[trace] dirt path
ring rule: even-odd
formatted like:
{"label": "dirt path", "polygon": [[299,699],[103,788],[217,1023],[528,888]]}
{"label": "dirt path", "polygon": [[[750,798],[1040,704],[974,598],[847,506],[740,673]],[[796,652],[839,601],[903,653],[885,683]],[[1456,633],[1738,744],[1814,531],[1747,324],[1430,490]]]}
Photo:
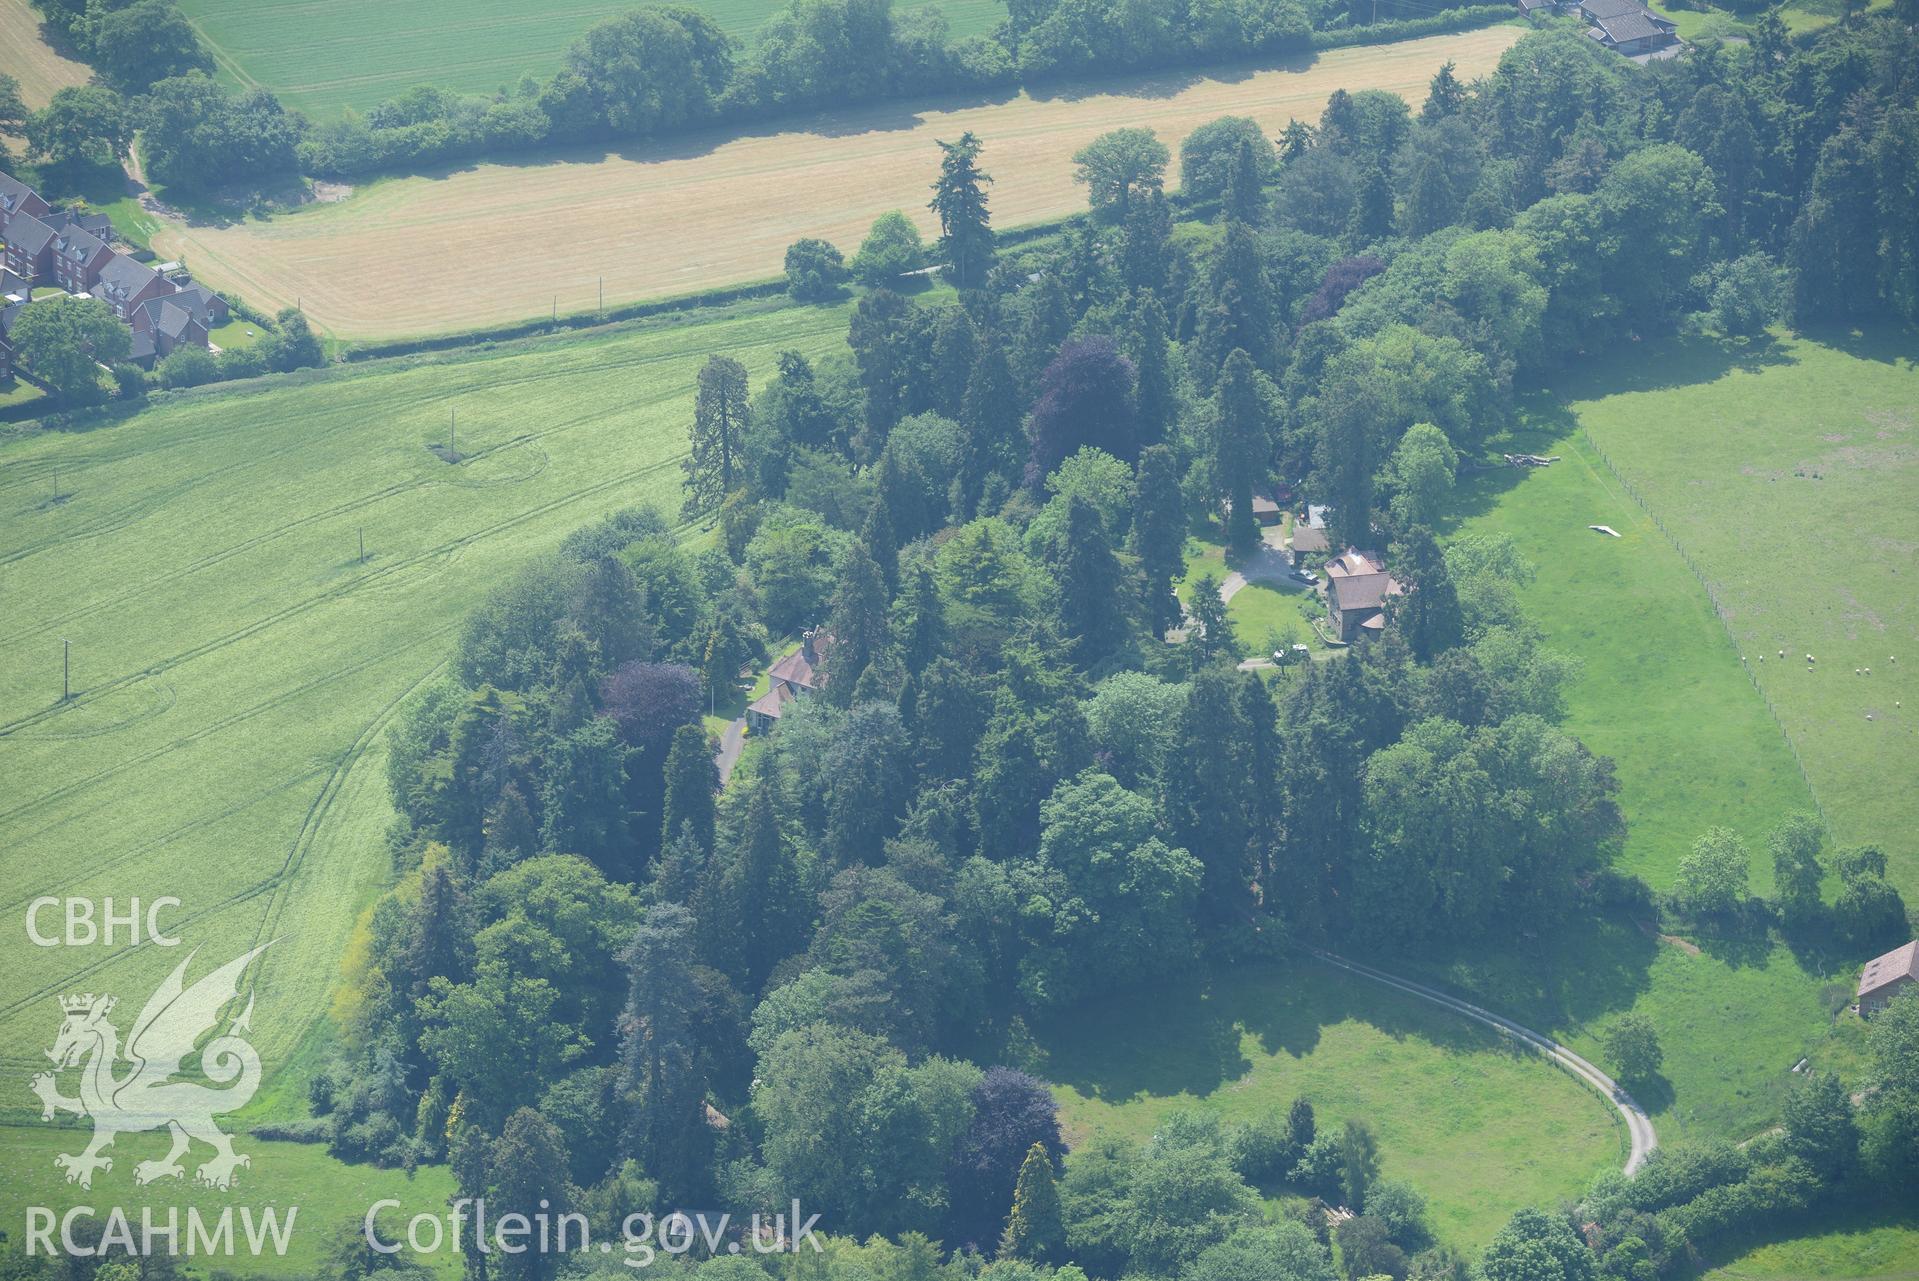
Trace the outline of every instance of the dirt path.
{"label": "dirt path", "polygon": [[787,245],[803,237],[825,237],[852,254],[875,215],[902,208],[930,233],[934,226],[925,205],[940,154],[934,142],[971,130],[984,140],[993,216],[1000,227],[1053,218],[1085,207],[1070,157],[1091,138],[1118,126],[1148,126],[1172,147],[1199,125],[1223,114],[1249,115],[1275,135],[1293,118],[1317,118],[1333,89],[1383,88],[1419,102],[1439,64],[1452,59],[1462,79],[1486,74],[1523,31],[1500,26],[1453,35],[1330,52],[1294,66],[1211,79],[1183,73],[1090,81],[1073,90],[980,105],[953,100],[868,107],[797,121],[788,132],[751,137],[696,136],[627,148],[617,154],[570,152],[367,184],[345,201],[223,227],[170,222],[153,240],[156,252],[187,262],[198,278],[271,311],[299,299],[315,324],[340,338],[373,338],[450,331],[596,307],[602,280],[607,305],[776,276]]}
{"label": "dirt path", "polygon": [[1317,949],[1305,948],[1308,953],[1331,965],[1445,1007],[1525,1043],[1550,1058],[1606,1098],[1618,1110],[1626,1124],[1630,1141],[1625,1173],[1634,1175],[1659,1142],[1650,1118],[1633,1098],[1592,1063],[1551,1039],[1489,1011],[1419,983]]}

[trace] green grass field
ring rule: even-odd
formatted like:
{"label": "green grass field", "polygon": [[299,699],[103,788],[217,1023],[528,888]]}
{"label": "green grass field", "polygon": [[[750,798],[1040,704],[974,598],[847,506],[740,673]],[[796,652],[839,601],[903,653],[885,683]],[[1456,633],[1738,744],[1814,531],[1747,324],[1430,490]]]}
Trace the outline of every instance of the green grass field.
{"label": "green grass field", "polygon": [[1309,1096],[1322,1129],[1358,1116],[1379,1130],[1384,1175],[1408,1180],[1429,1198],[1435,1232],[1445,1242],[1482,1247],[1515,1208],[1576,1195],[1594,1175],[1624,1159],[1624,1133],[1608,1104],[1549,1063],[1460,1016],[1309,960],[1221,971],[1208,982],[1143,993],[1071,1013],[1046,1029],[1042,1072],[1060,1084],[1063,1121],[1072,1137],[1104,1132],[1144,1140],[1169,1108],[1187,1106],[1213,1110],[1227,1120],[1246,1121]]}
{"label": "green grass field", "polygon": [[[543,78],[559,68],[565,50],[592,24],[635,7],[626,0],[557,0],[532,7],[514,0],[431,0],[397,5],[376,0],[340,0],[324,5],[309,0],[184,0],[182,7],[213,52],[222,75],[234,84],[271,88],[285,104],[322,119],[338,117],[347,109],[361,111],[422,83],[481,95],[512,86],[526,72]],[[766,19],[782,7],[780,0],[690,0],[731,35],[749,46]],[[939,0],[938,6],[954,36],[986,33],[1006,15],[1003,0]]]}
{"label": "green grass field", "polygon": [[1673,344],[1646,355],[1628,386],[1575,406],[1580,422],[1691,557],[1719,600],[1737,646],[1726,657],[1746,661],[1795,746],[1838,843],[1876,843],[1887,852],[1891,877],[1909,900],[1919,900],[1919,790],[1907,785],[1919,772],[1919,505],[1919,336],[1909,334],[1822,344],[1798,340],[1768,341],[1728,356],[1707,344]]}
{"label": "green grass field", "polygon": [[1704,1274],[1706,1281],[1919,1281],[1919,1210],[1908,1210],[1903,1216],[1876,1210],[1861,1214],[1838,1211],[1835,1222],[1814,1233],[1756,1246]]}
{"label": "green grass field", "polygon": [[[235,1135],[235,1150],[251,1158],[251,1164],[239,1171],[230,1192],[199,1187],[191,1182],[192,1164],[187,1164],[187,1179],[135,1187],[130,1172],[136,1161],[163,1157],[167,1145],[163,1134],[128,1135],[115,1142],[113,1171],[98,1175],[91,1191],[64,1183],[53,1165],[54,1154],[79,1152],[88,1137],[81,1130],[0,1125],[0,1222],[12,1240],[25,1242],[23,1206],[45,1207],[61,1215],[75,1205],[123,1208],[138,1234],[141,1208],[152,1206],[162,1224],[169,1209],[178,1211],[183,1238],[189,1206],[211,1221],[225,1209],[277,1210],[283,1223],[289,1208],[295,1211],[284,1257],[269,1253],[257,1257],[245,1251],[192,1261],[196,1271],[218,1270],[244,1275],[311,1276],[318,1270],[336,1233],[349,1223],[358,1223],[376,1201],[400,1200],[402,1208],[383,1211],[378,1222],[387,1239],[400,1239],[407,1219],[417,1213],[443,1214],[455,1187],[446,1167],[424,1167],[411,1177],[403,1170],[344,1164],[329,1157],[323,1147]],[[448,1251],[415,1257],[440,1277],[460,1274],[459,1254]],[[241,1226],[235,1221],[234,1238],[241,1238]],[[200,1149],[188,1161],[205,1159]]]}
{"label": "green grass field", "polygon": [[[406,698],[442,668],[461,618],[500,577],[606,511],[646,501],[675,509],[695,372],[709,352],[731,352],[759,377],[782,348],[816,351],[843,340],[844,311],[756,305],[691,325],[682,318],[616,333],[535,340],[488,352],[211,389],[165,403],[118,424],[72,434],[42,433],[0,445],[0,648],[0,879],[15,920],[37,895],[184,900],[170,919],[188,948],[34,948],[18,928],[2,939],[4,1073],[24,1072],[53,1037],[62,992],[119,993],[123,1031],[144,997],[189,947],[205,945],[195,974],[259,941],[278,940],[257,965],[254,1041],[271,1067],[287,1062],[322,1016],[355,915],[387,879],[384,731]],[[463,463],[451,467],[429,451],[457,406]],[[60,704],[62,639],[72,641],[73,700]],[[0,1103],[17,1120],[32,1099],[20,1090]]]}

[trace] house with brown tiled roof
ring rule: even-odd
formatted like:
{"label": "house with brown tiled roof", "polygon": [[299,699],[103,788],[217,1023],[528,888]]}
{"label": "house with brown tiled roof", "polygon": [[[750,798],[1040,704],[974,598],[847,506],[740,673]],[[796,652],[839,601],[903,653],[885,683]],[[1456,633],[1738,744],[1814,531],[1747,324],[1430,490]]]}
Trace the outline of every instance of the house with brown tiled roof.
{"label": "house with brown tiled roof", "polygon": [[749,728],[758,732],[766,732],[778,721],[785,706],[799,697],[823,687],[828,679],[822,666],[833,637],[822,630],[809,629],[803,633],[801,645],[780,658],[768,671],[770,689],[746,709]]}
{"label": "house with brown tiled roof", "polygon": [[1899,992],[1919,986],[1919,940],[1914,940],[1868,962],[1862,970],[1858,988],[1857,1003],[1861,1016],[1867,1016],[1884,1008]]}
{"label": "house with brown tiled roof", "polygon": [[1340,640],[1349,643],[1357,638],[1384,633],[1386,600],[1402,593],[1402,586],[1390,576],[1378,554],[1350,548],[1325,563],[1326,599],[1331,623]]}

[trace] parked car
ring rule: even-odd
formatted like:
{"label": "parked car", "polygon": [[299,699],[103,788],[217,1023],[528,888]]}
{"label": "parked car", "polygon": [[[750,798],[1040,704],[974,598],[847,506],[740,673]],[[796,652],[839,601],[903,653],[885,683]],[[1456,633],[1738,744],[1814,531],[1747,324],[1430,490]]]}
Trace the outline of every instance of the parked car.
{"label": "parked car", "polygon": [[1305,585],[1313,586],[1318,584],[1318,576],[1313,570],[1296,568],[1292,572],[1292,577],[1297,581]]}

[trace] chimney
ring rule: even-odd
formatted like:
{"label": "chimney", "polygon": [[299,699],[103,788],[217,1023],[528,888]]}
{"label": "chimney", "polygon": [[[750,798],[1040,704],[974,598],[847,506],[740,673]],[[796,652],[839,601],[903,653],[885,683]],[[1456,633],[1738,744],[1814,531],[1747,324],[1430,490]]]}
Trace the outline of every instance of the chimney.
{"label": "chimney", "polygon": [[802,641],[801,654],[805,662],[810,666],[818,665],[815,644],[816,629],[807,629],[802,634]]}

